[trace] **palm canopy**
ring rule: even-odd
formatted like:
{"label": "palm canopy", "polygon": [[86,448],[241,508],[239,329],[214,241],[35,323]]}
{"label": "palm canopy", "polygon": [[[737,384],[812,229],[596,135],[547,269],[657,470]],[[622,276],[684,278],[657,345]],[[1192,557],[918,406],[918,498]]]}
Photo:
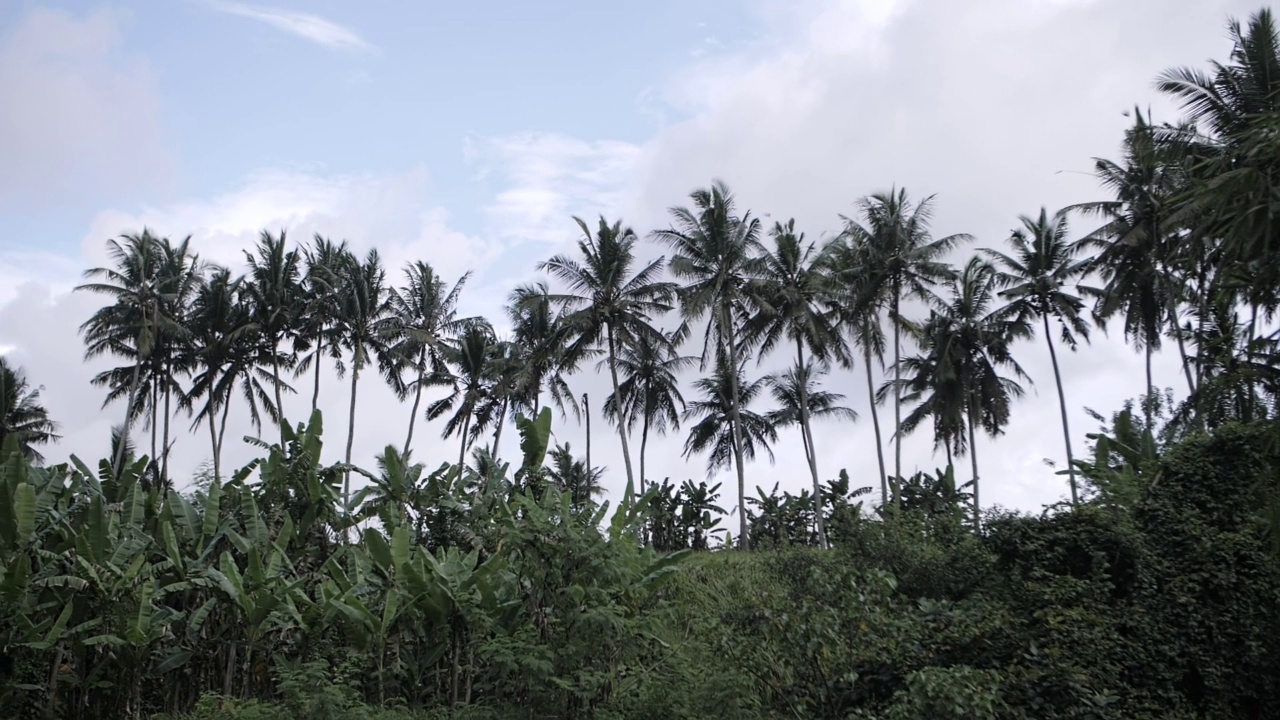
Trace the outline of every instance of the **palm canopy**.
{"label": "palm canopy", "polygon": [[1085,316],[1085,301],[1070,290],[1091,268],[1092,258],[1079,256],[1092,244],[1089,239],[1070,241],[1068,211],[1062,210],[1050,216],[1043,207],[1037,217],[1019,216],[1021,227],[1013,231],[1008,240],[1012,248],[1011,254],[984,247],[981,252],[996,264],[995,283],[1001,288],[1000,296],[1008,302],[1009,311],[1032,318],[1049,317],[1057,320],[1061,327],[1061,340],[1074,350],[1080,340],[1088,340],[1089,326]]}
{"label": "palm canopy", "polygon": [[[688,321],[710,315],[702,358],[704,368],[713,362],[719,345],[733,346],[742,323],[754,308],[750,282],[759,278],[763,268],[759,221],[748,212],[738,215],[732,193],[722,181],[716,180],[709,189],[697,189],[690,196],[695,208],[671,207],[672,228],[652,232],[654,239],[671,246],[673,253],[669,266],[672,277],[684,282],[678,291],[682,314]],[[737,347],[728,347],[731,354],[737,354]]]}
{"label": "palm canopy", "polygon": [[[581,419],[581,409],[566,380],[566,375],[575,370],[578,364],[570,351],[571,329],[565,312],[553,301],[548,285],[543,281],[518,286],[510,296],[506,311],[512,326],[512,340],[519,352],[521,375],[515,398],[514,409],[532,415],[539,411],[544,390],[550,393],[551,398],[564,417],[571,410],[576,419]],[[580,360],[598,353],[584,351]]]}
{"label": "palm canopy", "polygon": [[303,295],[301,291],[301,259],[298,251],[288,249],[284,231],[275,236],[264,230],[253,252],[246,250],[244,254],[248,266],[246,292],[252,321],[264,346],[264,354],[271,367],[274,401],[271,408],[274,420],[283,425],[282,390],[293,390],[280,379],[280,370],[293,367],[294,354],[283,351],[282,343],[296,334]]}
{"label": "palm canopy", "polygon": [[[619,413],[628,430],[634,430],[637,424],[645,424],[648,429],[664,435],[668,429],[679,429],[681,415],[686,405],[680,390],[679,374],[695,365],[698,361],[697,357],[679,355],[677,349],[687,331],[687,325],[678,330],[656,336],[647,336],[622,349],[619,354],[617,365],[624,378],[620,384],[618,395],[610,394],[604,402],[605,413],[616,418]],[[621,411],[618,407],[618,396],[622,398]]]}
{"label": "palm canopy", "polygon": [[463,288],[470,277],[467,272],[450,287],[435,271],[430,264],[422,261],[407,263],[404,269],[405,285],[400,289],[390,289],[388,310],[389,320],[384,327],[394,330],[395,337],[388,347],[388,353],[406,367],[417,372],[419,376],[402,387],[407,390],[419,385],[428,369],[439,369],[443,367],[444,342],[456,335],[465,323],[474,319],[458,317],[458,302]]}
{"label": "palm canopy", "polygon": [[842,394],[821,389],[818,382],[829,371],[813,360],[809,360],[804,367],[791,367],[784,371],[765,377],[770,393],[779,407],[767,414],[768,421],[781,427],[800,424],[802,397],[807,404],[808,416],[817,419],[837,419],[849,421],[857,421],[857,412],[840,404],[846,397]]}
{"label": "palm canopy", "polygon": [[551,301],[564,307],[563,321],[572,338],[567,354],[571,361],[583,357],[592,349],[599,350],[611,343],[616,347],[628,345],[639,337],[659,333],[652,323],[658,317],[672,309],[675,286],[661,279],[665,262],[659,257],[633,272],[637,259],[635,252],[638,238],[634,231],[617,221],[611,224],[601,216],[594,234],[584,220],[574,217],[582,233],[577,243],[580,259],[558,254],[536,266],[565,285],[565,292],[547,295]]}
{"label": "palm canopy", "polygon": [[58,425],[49,418],[47,410],[40,402],[41,387],[31,388],[22,368],[12,366],[6,357],[0,354],[0,449],[11,439],[15,442],[20,453],[36,462],[43,462],[44,458],[36,448],[53,442],[61,438],[57,435]]}
{"label": "palm canopy", "polygon": [[848,352],[834,315],[826,310],[832,299],[840,295],[840,287],[829,269],[831,265],[826,256],[832,246],[817,250],[812,242],[806,242],[803,233],[797,233],[794,218],[786,223],[777,222],[770,232],[775,248],[759,255],[759,276],[749,281],[749,294],[754,300],[755,312],[746,322],[744,334],[748,344],[756,349],[760,362],[785,338],[824,362],[832,357],[848,362]]}
{"label": "palm canopy", "polygon": [[321,359],[327,357],[332,361],[339,377],[345,374],[336,321],[338,313],[338,301],[341,284],[342,268],[355,261],[346,241],[334,242],[316,233],[311,245],[303,248],[302,259],[305,266],[301,276],[301,289],[305,294],[305,305],[301,310],[298,320],[298,331],[293,340],[293,350],[300,356],[296,371],[300,374],[310,369],[314,372],[313,383],[312,410],[318,404]]}
{"label": "palm canopy", "polygon": [[734,374],[725,356],[721,352],[713,373],[694,382],[693,386],[700,394],[699,398],[690,402],[684,414],[685,421],[699,419],[690,429],[684,448],[684,456],[688,457],[696,453],[707,453],[707,465],[708,477],[723,468],[728,467],[733,460],[733,437],[731,425],[731,414],[733,410],[733,387],[738,387],[738,414],[741,425],[741,450],[746,459],[754,460],[758,453],[766,453],[772,463],[774,456],[770,445],[777,440],[776,428],[767,416],[751,411],[748,406],[766,389],[767,382],[764,377],[751,382],[746,381],[741,363]]}

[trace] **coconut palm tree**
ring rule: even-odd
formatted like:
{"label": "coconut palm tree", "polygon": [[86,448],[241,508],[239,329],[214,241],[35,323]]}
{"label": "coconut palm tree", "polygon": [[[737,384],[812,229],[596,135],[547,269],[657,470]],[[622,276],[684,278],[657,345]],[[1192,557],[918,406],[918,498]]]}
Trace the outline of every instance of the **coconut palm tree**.
{"label": "coconut palm tree", "polygon": [[[751,295],[756,299],[756,312],[747,322],[743,331],[748,343],[756,347],[760,363],[784,338],[792,343],[795,351],[794,373],[799,377],[807,374],[808,362],[806,354],[824,363],[836,358],[848,363],[848,352],[835,317],[825,309],[838,290],[834,278],[827,271],[828,264],[820,252],[795,229],[795,223],[792,219],[785,223],[777,222],[769,234],[774,242],[774,249],[761,255],[761,277],[752,281]],[[821,503],[821,487],[813,441],[808,398],[809,382],[796,383],[798,418],[812,482],[819,543],[823,548],[827,545]]]}
{"label": "coconut palm tree", "polygon": [[553,448],[548,455],[547,477],[554,483],[561,492],[569,495],[571,507],[585,508],[604,492],[601,470],[597,468],[590,468],[584,461],[573,457],[569,443],[564,443]]}
{"label": "coconut palm tree", "polygon": [[1070,291],[1071,284],[1079,281],[1089,271],[1091,259],[1079,257],[1089,240],[1068,241],[1069,229],[1067,212],[1059,211],[1051,217],[1043,207],[1038,217],[1020,216],[1021,228],[1014,230],[1008,241],[1012,247],[1012,255],[991,249],[982,249],[997,265],[996,284],[1002,288],[1000,296],[1007,299],[1009,312],[1042,321],[1057,388],[1066,454],[1072,505],[1079,503],[1065,395],[1050,322],[1056,319],[1063,343],[1074,352],[1081,338],[1088,342],[1089,326],[1084,316],[1085,301]]}
{"label": "coconut palm tree", "polygon": [[[120,398],[126,399],[125,419],[121,426],[121,434],[127,441],[134,419],[144,414],[148,398],[140,393],[143,367],[150,361],[163,333],[172,333],[180,330],[176,321],[164,312],[169,307],[164,301],[162,279],[164,260],[160,240],[145,229],[141,234],[127,235],[107,241],[107,254],[113,266],[93,268],[85,272],[85,278],[95,280],[77,286],[75,291],[85,291],[106,296],[112,302],[95,312],[80,328],[86,344],[85,358],[90,359],[108,354],[126,358],[131,366],[106,372],[95,378],[95,384],[108,384],[109,391],[103,407]],[[117,443],[112,465],[115,473],[121,472],[125,443]]]}
{"label": "coconut palm tree", "polygon": [[548,285],[544,281],[520,285],[512,292],[505,310],[512,327],[512,342],[519,355],[520,380],[512,409],[534,417],[540,410],[543,392],[547,392],[564,418],[570,410],[579,421],[582,411],[566,380],[566,376],[575,370],[582,361],[597,354],[583,349],[578,357],[570,354],[571,346],[570,328],[566,321],[566,315],[552,300]]}
{"label": "coconut palm tree", "polygon": [[929,299],[933,285],[952,276],[954,272],[941,258],[958,243],[971,239],[967,234],[956,234],[937,239],[932,237],[929,225],[932,214],[932,195],[913,204],[905,189],[894,189],[889,192],[872,195],[859,201],[859,219],[841,216],[845,223],[844,235],[852,245],[862,247],[867,257],[863,267],[869,274],[865,281],[865,302],[868,307],[887,307],[893,329],[895,444],[894,478],[901,478],[901,448],[902,438],[900,365],[901,353],[901,332],[904,322],[901,312],[902,301],[908,298]]}
{"label": "coconut palm tree", "polygon": [[341,277],[341,268],[355,260],[345,241],[334,242],[316,233],[312,245],[302,248],[303,273],[301,279],[301,290],[305,297],[298,319],[299,327],[294,339],[294,352],[299,357],[295,372],[297,376],[311,369],[313,375],[311,411],[315,411],[318,405],[322,360],[326,356],[333,362],[339,377],[345,376],[345,372],[336,323]]}
{"label": "coconut palm tree", "polygon": [[293,356],[282,351],[283,344],[296,336],[303,297],[301,278],[301,259],[298,250],[288,250],[284,230],[275,236],[264,230],[254,252],[244,251],[248,267],[246,293],[252,319],[264,348],[261,356],[269,360],[272,377],[273,404],[266,404],[267,413],[280,427],[281,444],[285,442],[284,426],[287,422],[282,404],[282,390],[293,391],[281,378],[281,371],[290,369],[294,362]]}
{"label": "coconut palm tree", "polygon": [[[767,382],[764,377],[748,383],[745,378],[743,365],[739,365],[736,372],[731,370],[726,353],[722,352],[717,358],[713,373],[694,382],[694,387],[701,397],[690,402],[684,414],[685,421],[698,420],[690,429],[684,447],[684,457],[706,452],[708,476],[734,462],[736,453],[753,460],[759,452],[767,454],[771,463],[774,457],[770,446],[777,440],[776,427],[767,416],[752,411],[748,406],[765,390]],[[746,515],[746,503],[738,506],[739,514]],[[739,431],[735,437],[735,418]]]}
{"label": "coconut palm tree", "polygon": [[174,321],[170,328],[161,332],[160,352],[153,354],[155,369],[155,385],[163,394],[163,416],[162,449],[159,472],[163,481],[168,483],[168,462],[172,444],[170,438],[170,421],[172,417],[172,401],[175,391],[181,400],[183,393],[178,381],[178,375],[190,373],[193,369],[187,361],[192,357],[189,351],[190,334],[188,315],[193,296],[199,287],[205,267],[190,247],[190,235],[181,242],[175,245],[166,238],[160,240],[162,263],[160,277],[163,303],[167,306],[163,312]]}
{"label": "coconut palm tree", "polygon": [[[760,222],[748,212],[738,215],[733,195],[724,183],[717,180],[708,188],[695,190],[690,196],[694,209],[671,208],[672,227],[655,231],[653,237],[674,249],[669,269],[675,278],[684,282],[679,292],[681,314],[688,323],[709,316],[702,354],[702,369],[720,364],[719,354],[724,353],[726,368],[738,368],[745,353],[742,325],[755,309],[751,281],[760,277],[764,267],[760,257],[764,252],[759,240]],[[737,475],[741,547],[749,550],[750,543],[745,507],[745,451],[744,421],[738,401],[746,396],[737,385],[741,373],[725,371],[722,376],[730,385],[726,398],[729,403],[727,426],[729,446]]]}
{"label": "coconut palm tree", "polygon": [[23,456],[37,463],[43,463],[44,457],[35,447],[49,444],[59,439],[58,424],[50,419],[47,411],[40,400],[41,387],[31,388],[22,368],[11,365],[6,357],[0,354],[0,449],[11,438],[16,442],[18,450]]}
{"label": "coconut palm tree", "polygon": [[979,474],[975,435],[979,426],[992,437],[1002,433],[1009,420],[1011,401],[1025,393],[1017,380],[1000,376],[1001,369],[1008,369],[1017,379],[1027,379],[1026,374],[1014,359],[1011,350],[1012,342],[1033,336],[1028,316],[1013,313],[1002,307],[996,309],[997,288],[995,267],[975,256],[966,264],[957,277],[945,281],[946,296],[935,301],[929,318],[921,327],[920,334],[927,362],[919,365],[927,368],[937,404],[935,418],[943,417],[945,433],[953,432],[958,409],[962,411],[973,475],[972,483],[975,528],[980,524]]}
{"label": "coconut palm tree", "polygon": [[842,331],[862,353],[878,463],[882,504],[887,508],[892,498],[884,455],[882,438],[877,408],[882,399],[877,393],[873,373],[873,364],[878,364],[883,372],[886,340],[882,325],[879,321],[881,297],[877,297],[876,277],[870,266],[869,254],[865,245],[843,234],[828,245],[823,255],[823,260],[837,290],[828,300],[828,310]]}
{"label": "coconut palm tree", "polygon": [[209,428],[214,478],[221,478],[220,443],[218,432],[217,413],[230,399],[230,392],[223,380],[239,345],[246,345],[251,328],[242,306],[237,303],[242,279],[233,277],[228,268],[214,267],[202,280],[192,300],[188,320],[190,335],[190,364],[193,369],[192,385],[179,401],[179,407],[191,411],[201,398],[204,402],[193,417],[192,431],[203,422]]}
{"label": "coconut palm tree", "polygon": [[659,338],[647,335],[622,348],[617,363],[623,375],[618,395],[610,395],[605,399],[604,410],[608,416],[619,417],[626,423],[628,432],[632,432],[638,422],[641,427],[641,440],[639,456],[640,495],[645,494],[647,486],[646,463],[647,440],[651,430],[665,436],[668,429],[679,430],[680,418],[686,404],[680,391],[678,374],[691,367],[699,360],[695,357],[678,355],[678,349],[688,332],[688,326],[683,324],[676,331],[665,333]]}
{"label": "coconut palm tree", "polygon": [[[583,233],[578,242],[579,260],[560,254],[538,264],[538,269],[546,272],[566,286],[566,293],[551,295],[553,301],[566,307],[564,321],[574,339],[567,354],[574,359],[590,348],[604,349],[614,394],[619,395],[618,350],[646,336],[659,337],[661,332],[652,325],[656,318],[671,310],[676,286],[660,279],[665,262],[661,256],[633,272],[637,260],[635,252],[638,236],[618,220],[611,224],[601,215],[594,235],[582,218],[573,218]],[[634,478],[628,445],[626,422],[617,417],[610,416],[618,427],[629,492],[634,490]]]}
{"label": "coconut palm tree", "polygon": [[457,467],[460,474],[464,469],[467,449],[473,438],[471,425],[477,410],[492,393],[493,379],[492,365],[498,351],[498,343],[487,323],[477,322],[466,325],[457,339],[447,343],[443,354],[447,369],[430,380],[434,383],[447,384],[453,389],[450,395],[429,405],[426,417],[430,421],[451,413],[442,433],[444,439],[456,434],[460,437],[459,459]]}
{"label": "coconut palm tree", "polygon": [[457,306],[461,291],[470,276],[467,272],[449,288],[428,263],[418,261],[407,264],[404,270],[405,286],[401,289],[391,291],[392,314],[395,319],[398,337],[390,349],[391,353],[405,363],[416,376],[405,388],[412,390],[413,398],[410,420],[402,454],[409,454],[423,389],[429,376],[444,371],[444,343],[458,332],[464,320],[457,317]]}
{"label": "coconut palm tree", "polygon": [[[395,328],[391,322],[392,304],[392,293],[386,282],[385,272],[376,249],[370,249],[363,261],[345,262],[340,269],[336,324],[341,345],[351,354],[351,379],[345,463],[350,466],[355,430],[358,384],[362,368],[376,363],[381,373],[394,388],[398,386],[400,378],[392,351]],[[343,502],[350,500],[349,469],[344,475]]]}

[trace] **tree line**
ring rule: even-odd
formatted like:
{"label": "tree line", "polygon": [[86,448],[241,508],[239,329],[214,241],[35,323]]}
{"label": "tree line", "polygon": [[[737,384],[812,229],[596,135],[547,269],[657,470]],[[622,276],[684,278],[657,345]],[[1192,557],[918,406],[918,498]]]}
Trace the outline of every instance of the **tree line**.
{"label": "tree line", "polygon": [[[606,371],[612,390],[599,409],[617,432],[628,489],[646,490],[645,451],[650,436],[687,428],[685,456],[704,455],[709,472],[732,467],[736,481],[740,542],[748,545],[746,465],[777,443],[779,427],[799,426],[820,527],[823,477],[811,425],[818,419],[855,419],[856,413],[820,383],[834,369],[865,373],[882,499],[901,507],[902,436],[927,426],[947,461],[968,455],[974,523],[980,516],[977,434],[1000,435],[1030,380],[1018,361],[1020,342],[1041,333],[1054,370],[1071,502],[1081,495],[1058,353],[1089,341],[1091,329],[1117,322],[1146,360],[1145,398],[1156,397],[1151,358],[1170,339],[1179,355],[1188,397],[1174,413],[1182,431],[1269,416],[1275,401],[1275,334],[1266,330],[1278,306],[1280,279],[1269,200],[1278,82],[1266,71],[1278,61],[1272,15],[1267,9],[1230,28],[1235,45],[1229,62],[1164,72],[1156,87],[1183,104],[1184,119],[1159,125],[1136,108],[1118,160],[1094,161],[1107,199],[1021,217],[1002,247],[981,249],[956,267],[945,260],[973,239],[964,233],[935,237],[930,226],[934,198],[913,199],[904,189],[869,195],[831,240],[816,244],[788,221],[765,226],[719,181],[691,193],[688,205],[670,210],[670,225],[647,236],[670,255],[642,262],[641,236],[620,221],[574,219],[580,232],[576,250],[537,264],[548,280],[517,287],[505,307],[511,333],[500,338],[488,318],[460,316],[458,303],[468,277],[442,278],[426,261],[410,262],[394,283],[375,249],[359,256],[344,243],[317,236],[303,245],[265,231],[238,271],[200,260],[188,237],[180,242],[143,232],[108,241],[109,266],[89,270],[80,289],[108,300],[81,328],[88,358],[108,356],[121,362],[92,380],[127,409],[117,432],[128,439],[137,424],[149,430],[154,482],[170,486],[169,459],[179,417],[207,431],[213,475],[219,477],[228,412],[239,402],[260,430],[264,420],[283,427],[285,396],[309,392],[311,410],[317,406],[323,365],[350,379],[345,461],[350,465],[361,378],[373,371],[408,405],[402,453],[409,453],[419,421],[442,421],[441,435],[457,439],[459,467],[472,450],[497,458],[504,426],[518,414],[534,415],[545,402],[589,423],[591,408],[569,386],[576,373]],[[16,433],[28,451],[56,437],[55,428],[28,394],[20,370],[5,367],[6,431]],[[776,354],[791,358],[784,372],[756,378],[751,365]],[[702,373],[687,400],[681,377],[696,368]],[[882,434],[879,405],[892,407],[893,420]],[[446,396],[424,403],[424,390],[443,387]],[[587,441],[586,473],[598,478]],[[122,464],[124,443],[117,443],[114,464]],[[1088,228],[1074,237],[1073,220]]]}

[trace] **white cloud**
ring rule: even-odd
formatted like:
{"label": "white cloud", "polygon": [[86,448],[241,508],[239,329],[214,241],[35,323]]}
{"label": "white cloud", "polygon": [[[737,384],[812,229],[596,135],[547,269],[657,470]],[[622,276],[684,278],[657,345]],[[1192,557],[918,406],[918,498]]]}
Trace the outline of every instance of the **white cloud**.
{"label": "white cloud", "polygon": [[313,14],[233,2],[219,2],[210,2],[211,7],[222,12],[248,18],[262,22],[285,32],[333,49],[370,51],[376,49],[353,30]]}
{"label": "white cloud", "polygon": [[115,199],[132,190],[163,188],[172,175],[172,165],[158,118],[159,102],[152,72],[145,59],[123,50],[121,26],[128,16],[105,9],[81,16],[58,10],[36,7],[0,36],[0,180],[0,210],[11,207],[69,206],[91,194],[95,201]]}

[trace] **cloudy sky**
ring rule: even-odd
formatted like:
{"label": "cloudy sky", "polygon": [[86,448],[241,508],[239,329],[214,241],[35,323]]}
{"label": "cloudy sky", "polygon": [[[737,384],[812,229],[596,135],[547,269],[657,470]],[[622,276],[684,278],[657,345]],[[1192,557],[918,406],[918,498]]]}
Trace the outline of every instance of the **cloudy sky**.
{"label": "cloudy sky", "polygon": [[[667,223],[666,209],[717,177],[729,182],[743,206],[769,221],[793,217],[811,239],[831,235],[859,197],[897,185],[917,196],[936,194],[936,233],[973,233],[977,246],[999,246],[1021,214],[1098,198],[1090,157],[1114,155],[1135,103],[1171,120],[1176,112],[1151,87],[1161,69],[1227,57],[1226,19],[1255,11],[1258,0],[657,0],[638,4],[573,1],[462,3],[314,0],[262,5],[217,0],[84,2],[9,0],[0,7],[0,350],[26,369],[66,436],[50,456],[102,457],[119,408],[100,409],[102,395],[88,380],[103,365],[82,363],[77,326],[96,308],[97,298],[70,293],[83,269],[105,263],[104,241],[145,227],[176,238],[191,235],[202,257],[240,267],[243,249],[266,227],[304,240],[316,232],[382,251],[397,282],[405,260],[426,259],[448,277],[474,270],[463,310],[495,316],[511,286],[532,277],[535,262],[573,246],[572,215],[621,217],[643,234]],[[1035,380],[1005,437],[978,440],[985,502],[1032,511],[1065,497],[1065,483],[1043,461],[1063,456],[1053,379],[1042,337],[1022,347],[1020,360]],[[1142,362],[1115,330],[1062,361],[1077,449],[1095,425],[1083,408],[1109,412],[1142,389]],[[847,467],[858,485],[876,485],[874,444],[862,371],[833,373],[829,381],[864,418],[815,431],[824,477]],[[362,386],[354,458],[368,467],[383,444],[401,441],[408,412],[372,377]],[[748,468],[748,484],[797,490],[807,482],[799,433],[783,432],[774,466],[762,461]],[[682,459],[679,435],[650,442],[650,477],[703,478],[704,461]],[[334,378],[321,394],[335,460],[345,439],[346,386]],[[611,492],[622,485],[619,443],[598,420],[592,458],[608,465]],[[455,452],[430,426],[416,441],[415,457],[434,467]],[[208,458],[204,432],[179,440],[173,462],[186,473]],[[904,471],[937,467],[924,431],[904,446]],[[234,416],[225,463],[247,460],[248,419]],[[574,422],[557,422],[555,433],[581,453],[584,433]],[[601,400],[608,390],[604,377],[582,376],[574,388]],[[1159,384],[1178,388],[1177,363],[1163,356],[1157,366]],[[309,400],[304,392],[285,404],[298,415]]]}

